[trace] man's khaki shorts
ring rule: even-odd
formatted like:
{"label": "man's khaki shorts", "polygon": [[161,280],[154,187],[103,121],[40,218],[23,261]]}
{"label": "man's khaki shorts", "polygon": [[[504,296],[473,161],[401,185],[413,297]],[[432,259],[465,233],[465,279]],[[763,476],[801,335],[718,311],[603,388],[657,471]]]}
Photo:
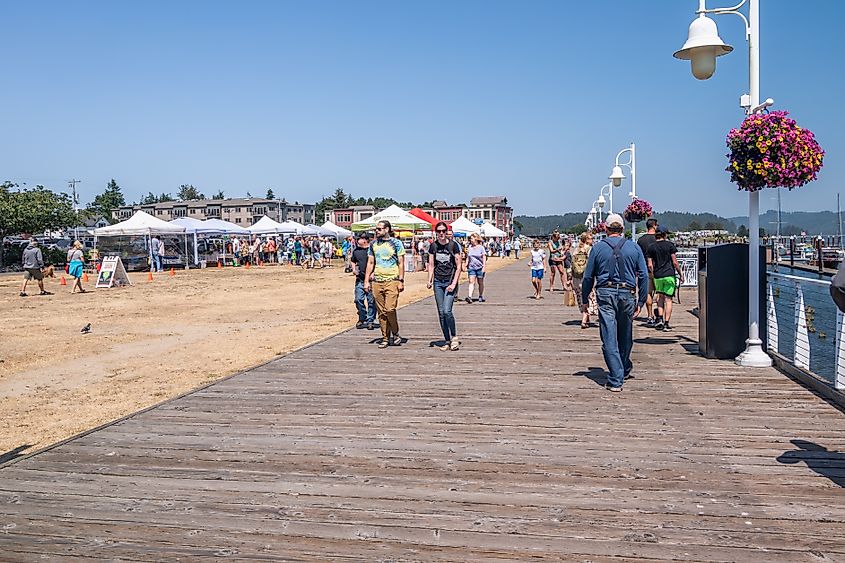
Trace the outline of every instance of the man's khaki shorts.
{"label": "man's khaki shorts", "polygon": [[24,280],[35,280],[39,281],[43,279],[43,274],[41,268],[26,268],[24,271]]}

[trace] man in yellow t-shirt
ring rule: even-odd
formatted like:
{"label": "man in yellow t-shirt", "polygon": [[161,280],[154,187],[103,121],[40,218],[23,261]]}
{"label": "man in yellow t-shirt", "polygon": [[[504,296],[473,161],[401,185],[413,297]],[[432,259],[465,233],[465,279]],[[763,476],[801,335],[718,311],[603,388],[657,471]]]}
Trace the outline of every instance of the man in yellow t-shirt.
{"label": "man in yellow t-shirt", "polygon": [[[370,245],[367,269],[364,284],[364,292],[372,290],[376,304],[383,338],[378,344],[379,348],[385,348],[390,345],[401,346],[401,340],[396,310],[398,305],[399,294],[404,290],[404,260],[405,250],[401,242],[394,237],[390,221],[379,221],[376,226],[376,240]],[[375,280],[370,282],[371,277]]]}

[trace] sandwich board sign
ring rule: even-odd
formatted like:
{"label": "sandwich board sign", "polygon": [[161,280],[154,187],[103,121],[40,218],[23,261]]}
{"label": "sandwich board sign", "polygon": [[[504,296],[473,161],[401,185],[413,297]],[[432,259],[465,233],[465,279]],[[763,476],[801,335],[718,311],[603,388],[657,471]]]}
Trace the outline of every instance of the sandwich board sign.
{"label": "sandwich board sign", "polygon": [[131,285],[130,281],[120,256],[104,256],[95,287],[98,288],[109,288],[115,286]]}

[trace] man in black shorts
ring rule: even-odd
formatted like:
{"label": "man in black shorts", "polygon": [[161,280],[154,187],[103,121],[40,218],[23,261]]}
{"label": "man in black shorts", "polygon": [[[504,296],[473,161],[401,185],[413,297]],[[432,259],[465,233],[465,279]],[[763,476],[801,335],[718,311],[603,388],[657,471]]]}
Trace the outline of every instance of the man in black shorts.
{"label": "man in black shorts", "polygon": [[[646,221],[646,233],[637,238],[637,243],[641,250],[646,261],[648,257],[648,249],[656,240],[655,236],[658,226],[658,220],[651,218]],[[650,271],[649,276],[649,290],[646,303],[647,321],[645,326],[654,327],[656,323],[656,315],[654,312],[654,297],[655,291],[654,278]]]}
{"label": "man in black shorts", "polygon": [[44,289],[42,268],[44,267],[43,256],[36,240],[33,237],[30,241],[22,256],[22,264],[24,271],[24,278],[20,292],[21,297],[27,297],[26,289],[28,282],[33,279],[36,280],[40,289],[40,295],[50,295],[52,294]]}

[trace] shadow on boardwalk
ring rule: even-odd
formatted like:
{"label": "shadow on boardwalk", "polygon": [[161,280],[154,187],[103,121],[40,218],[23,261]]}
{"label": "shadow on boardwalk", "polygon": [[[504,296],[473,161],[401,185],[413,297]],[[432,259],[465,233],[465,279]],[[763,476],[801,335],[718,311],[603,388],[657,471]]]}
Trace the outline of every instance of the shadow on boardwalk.
{"label": "shadow on boardwalk", "polygon": [[637,327],[634,352],[635,376],[618,395],[602,389],[605,375],[597,329],[579,329],[576,308],[564,307],[562,293],[531,301],[528,269],[524,262],[488,275],[485,303],[455,304],[462,350],[446,353],[429,345],[441,337],[431,298],[399,311],[404,346],[381,350],[354,329],[255,369],[11,464],[0,470],[0,547],[4,560],[83,557],[142,560],[211,559],[482,561],[568,560],[809,561],[845,559],[845,494],[842,487],[845,422],[841,413],[774,370],[743,370],[731,362],[707,361],[694,353],[696,318],[681,310],[672,337]]}

